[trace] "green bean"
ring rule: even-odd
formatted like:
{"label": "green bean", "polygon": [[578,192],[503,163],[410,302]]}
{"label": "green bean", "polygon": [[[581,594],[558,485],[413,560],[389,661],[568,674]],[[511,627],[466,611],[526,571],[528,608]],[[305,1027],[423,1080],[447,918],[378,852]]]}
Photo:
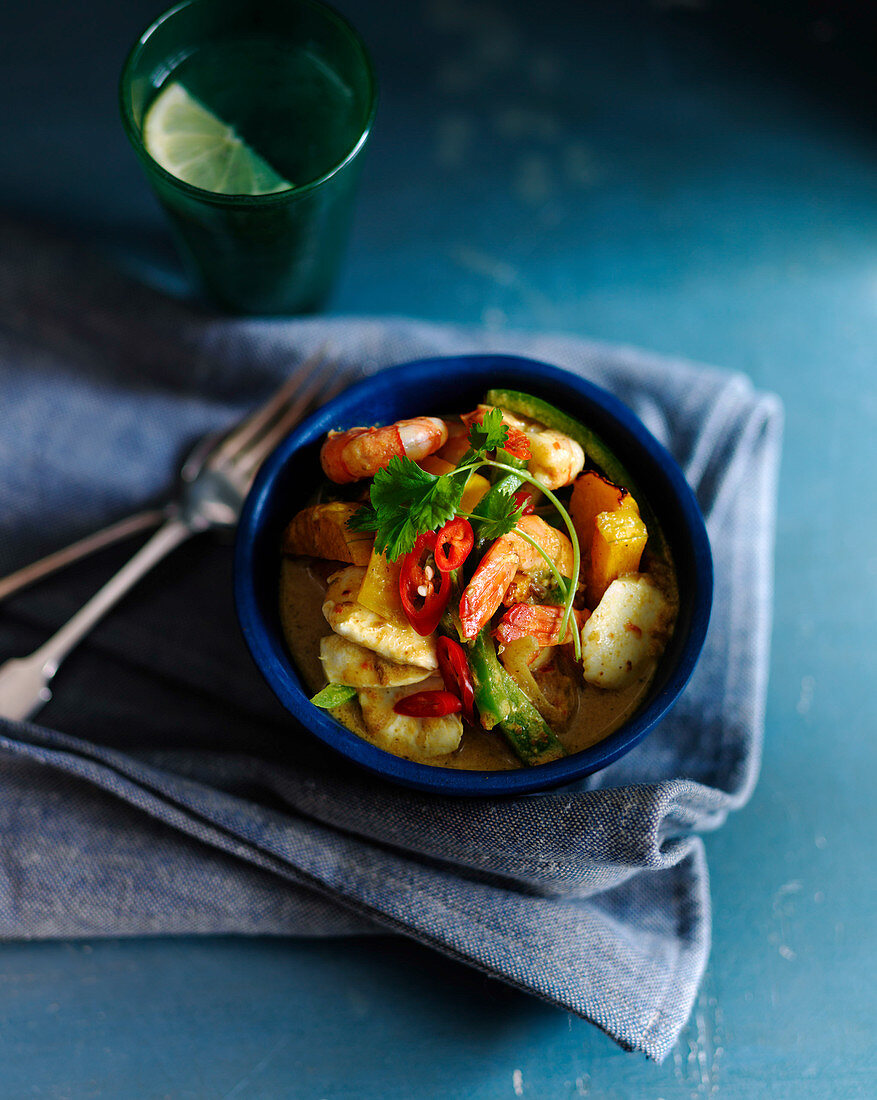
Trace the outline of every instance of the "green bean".
{"label": "green bean", "polygon": [[469,643],[469,661],[475,687],[475,702],[486,728],[497,728],[502,732],[513,751],[525,765],[534,765],[549,762],[565,755],[564,748],[532,703],[499,662],[493,642],[486,627]]}

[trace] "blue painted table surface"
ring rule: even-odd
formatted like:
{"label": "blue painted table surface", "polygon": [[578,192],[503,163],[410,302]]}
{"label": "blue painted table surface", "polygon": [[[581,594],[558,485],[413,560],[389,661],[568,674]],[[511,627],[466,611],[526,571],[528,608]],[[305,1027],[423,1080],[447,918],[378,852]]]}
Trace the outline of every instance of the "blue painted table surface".
{"label": "blue painted table surface", "polygon": [[[382,100],[349,257],[332,309],[567,331],[737,367],[784,397],[788,418],[779,507],[776,612],[763,774],[751,803],[707,840],[714,906],[714,949],[692,1022],[662,1067],[621,1051],[592,1026],[393,937],[336,941],[205,939],[6,944],[0,947],[0,1097],[211,1097],[394,1098],[401,1097],[861,1097],[877,1095],[874,1032],[875,649],[877,406],[877,133],[855,96],[831,96],[717,29],[698,5],[482,2],[339,2],[371,42],[381,78]],[[146,277],[178,290],[182,284],[165,229],[116,118],[115,80],[125,48],[156,11],[148,0],[33,1],[6,11],[0,46],[0,206],[74,230]]]}

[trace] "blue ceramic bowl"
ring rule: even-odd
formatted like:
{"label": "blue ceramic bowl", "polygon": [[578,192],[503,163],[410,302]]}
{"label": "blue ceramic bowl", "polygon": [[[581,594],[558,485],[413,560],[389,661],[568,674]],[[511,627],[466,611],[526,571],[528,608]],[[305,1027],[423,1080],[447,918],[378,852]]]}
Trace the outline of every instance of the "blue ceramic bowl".
{"label": "blue ceramic bowl", "polygon": [[[262,468],[245,505],[238,529],[235,564],[235,589],[239,619],[252,656],[271,688],[296,720],[338,752],[384,778],[424,791],[471,796],[522,794],[571,782],[608,765],[643,739],[679,697],[694,668],[704,642],[712,599],[712,565],[708,538],[697,503],[677,464],[625,405],[601,388],[555,367],[520,357],[480,355],[423,360],[388,369],[351,387],[300,425],[273,453]],[[659,515],[674,556],[679,581],[681,605],[676,629],[643,705],[622,727],[599,743],[563,759],[535,767],[504,771],[463,771],[409,762],[367,743],[311,703],[283,640],[278,609],[279,548],[282,531],[294,513],[306,503],[322,475],[317,454],[327,431],[362,424],[389,423],[408,416],[474,407],[488,389],[497,386],[521,390],[548,400],[593,428],[618,453]]]}

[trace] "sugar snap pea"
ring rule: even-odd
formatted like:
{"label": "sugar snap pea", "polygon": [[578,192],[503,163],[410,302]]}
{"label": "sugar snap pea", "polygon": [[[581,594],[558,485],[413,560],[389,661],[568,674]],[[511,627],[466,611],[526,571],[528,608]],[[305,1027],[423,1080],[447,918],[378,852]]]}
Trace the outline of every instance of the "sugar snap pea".
{"label": "sugar snap pea", "polygon": [[564,748],[532,703],[499,662],[493,642],[486,627],[469,644],[469,661],[475,688],[475,701],[484,725],[501,731],[512,749],[525,765],[534,765],[549,762],[565,755]]}

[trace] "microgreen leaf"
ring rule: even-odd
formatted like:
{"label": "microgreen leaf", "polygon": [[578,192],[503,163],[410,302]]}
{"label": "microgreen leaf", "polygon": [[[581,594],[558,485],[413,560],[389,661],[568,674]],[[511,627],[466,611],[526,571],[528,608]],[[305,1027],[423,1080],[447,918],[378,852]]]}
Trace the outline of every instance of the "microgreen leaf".
{"label": "microgreen leaf", "polygon": [[325,709],[332,709],[349,701],[357,695],[357,691],[355,687],[333,683],[330,683],[311,698],[310,702],[316,706]]}

